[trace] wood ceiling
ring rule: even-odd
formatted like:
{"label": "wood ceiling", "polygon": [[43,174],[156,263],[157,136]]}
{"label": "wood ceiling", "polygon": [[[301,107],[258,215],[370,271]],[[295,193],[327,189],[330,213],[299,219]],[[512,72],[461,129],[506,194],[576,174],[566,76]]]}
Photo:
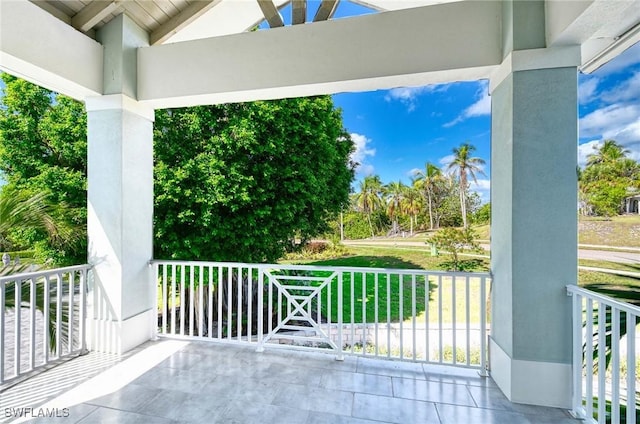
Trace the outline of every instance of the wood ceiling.
{"label": "wood ceiling", "polygon": [[[142,28],[150,34],[150,44],[161,44],[181,29],[185,27],[224,0],[30,0],[35,4],[80,31],[94,37],[96,30],[120,14],[125,13]],[[257,2],[266,20],[272,28],[285,25],[273,0],[250,0]],[[339,0],[323,0],[316,13],[313,22],[331,19],[338,5]],[[285,3],[292,3],[292,24],[301,24],[306,22],[307,0],[291,0]]]}

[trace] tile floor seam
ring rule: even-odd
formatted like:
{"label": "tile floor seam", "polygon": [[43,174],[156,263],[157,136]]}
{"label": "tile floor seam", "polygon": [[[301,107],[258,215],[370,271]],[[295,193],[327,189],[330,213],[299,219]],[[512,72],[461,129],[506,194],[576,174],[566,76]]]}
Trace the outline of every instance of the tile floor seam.
{"label": "tile floor seam", "polygon": [[89,404],[88,402],[84,402],[92,406],[98,407],[85,416],[79,421],[76,423],[80,423],[85,420],[91,415],[95,413],[101,409],[105,409],[127,413],[132,413],[143,416],[147,417],[160,418],[172,421],[176,421],[160,415],[155,415],[136,411],[133,411],[106,406],[101,405]]}

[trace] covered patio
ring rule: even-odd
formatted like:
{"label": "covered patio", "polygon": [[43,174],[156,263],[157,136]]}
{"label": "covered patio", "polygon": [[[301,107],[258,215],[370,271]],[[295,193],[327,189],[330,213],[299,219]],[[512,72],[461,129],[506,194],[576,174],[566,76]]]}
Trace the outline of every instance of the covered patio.
{"label": "covered patio", "polygon": [[[51,413],[68,416],[63,422],[100,423],[108,422],[131,423],[213,422],[236,423],[354,423],[423,423],[428,424],[463,423],[566,424],[579,422],[562,409],[510,403],[490,378],[483,378],[475,371],[449,367],[351,357],[339,362],[329,355],[310,352],[268,351],[258,354],[252,349],[235,345],[179,341],[147,342],[123,357],[111,368],[83,382],[70,390],[57,390],[49,384],[48,402],[34,400],[32,415]],[[25,396],[42,386],[42,382],[48,380],[45,373],[36,380],[25,382],[0,395],[5,408],[25,408]],[[100,353],[91,353],[72,362],[89,362]],[[58,376],[69,374],[63,368],[71,368],[69,362],[56,371]],[[59,422],[59,417],[44,421]]]}
{"label": "covered patio", "polygon": [[[640,39],[640,0],[365,1],[379,13],[345,19],[331,19],[338,1],[322,0],[312,23],[304,18],[307,1],[292,0],[292,25],[285,25],[278,12],[284,1],[37,1],[17,0],[0,2],[0,69],[84,102],[88,115],[88,157],[89,309],[86,317],[87,349],[123,355],[147,342],[157,334],[157,278],[149,264],[153,259],[153,125],[154,109],[380,89],[489,78],[492,101],[492,140],[491,335],[487,344],[491,380],[435,374],[418,365],[371,364],[369,359],[348,359],[343,363],[313,359],[313,372],[299,370],[306,378],[297,392],[284,384],[270,394],[261,415],[281,407],[294,395],[307,407],[290,408],[303,420],[323,419],[326,408],[311,414],[313,398],[299,393],[325,393],[328,403],[341,401],[334,390],[353,400],[347,418],[393,421],[384,411],[403,416],[407,404],[421,421],[447,422],[472,417],[500,422],[507,416],[523,422],[543,422],[547,413],[560,420],[568,417],[557,411],[520,406],[508,402],[578,410],[583,406],[576,347],[582,328],[572,324],[572,300],[566,289],[577,282],[577,74],[595,70]],[[189,368],[196,356],[202,365],[231,362],[226,371],[248,372],[258,386],[273,380],[268,373],[285,374],[282,361],[291,366],[295,356],[255,355],[239,370],[232,363],[250,355],[241,348],[192,345],[167,363]],[[82,401],[77,415],[100,418],[104,413],[129,418],[128,390],[136,390],[174,368],[161,366],[145,377],[126,370],[132,386],[111,397]],[[251,410],[231,403],[218,412],[228,419],[251,420]],[[221,378],[204,377],[196,382],[214,391],[224,387]],[[577,294],[573,296],[574,317],[582,317]],[[372,378],[381,384],[340,385]],[[265,18],[271,29],[249,31]],[[162,388],[148,395],[160,400]],[[345,380],[330,374],[346,372]],[[384,393],[366,393],[370,386]],[[370,414],[384,404],[377,416]]]}

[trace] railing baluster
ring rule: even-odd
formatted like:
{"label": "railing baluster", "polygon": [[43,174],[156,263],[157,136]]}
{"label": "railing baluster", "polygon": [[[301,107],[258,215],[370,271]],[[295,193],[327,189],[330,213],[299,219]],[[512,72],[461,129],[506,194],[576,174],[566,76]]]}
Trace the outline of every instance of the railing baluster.
{"label": "railing baluster", "polygon": [[232,296],[233,286],[232,282],[233,276],[233,267],[228,265],[227,270],[228,274],[227,283],[227,335],[226,339],[230,341],[232,337],[233,313],[232,314],[233,307],[233,301]]}
{"label": "railing baluster", "polygon": [[6,301],[5,296],[5,288],[6,284],[4,281],[0,283],[0,384],[4,384],[5,358],[5,315],[6,311],[5,306]]}
{"label": "railing baluster", "polygon": [[443,291],[442,284],[442,279],[443,281],[441,274],[438,277],[438,339],[439,337],[438,351],[439,355],[438,362],[442,363],[444,359],[443,332],[443,304],[442,295]]}
{"label": "railing baluster", "polygon": [[456,308],[457,304],[456,295],[456,280],[457,280],[456,276],[453,276],[452,279],[451,292],[452,290],[452,344],[453,342],[452,350],[452,361],[453,365],[457,365],[457,317]]}
{"label": "railing baluster", "polygon": [[162,270],[162,312],[161,310],[162,318],[162,324],[161,333],[166,335],[167,331],[167,313],[169,310],[168,298],[167,287],[167,276],[168,270],[167,272],[168,266],[164,263],[161,268],[160,265],[157,265],[158,269],[163,269]]}
{"label": "railing baluster", "polygon": [[[588,417],[593,417],[593,381],[594,377],[593,360],[593,336],[594,338],[593,327],[594,314],[593,305],[593,300],[589,298],[587,301],[585,340],[586,346],[585,352],[586,372],[586,413]],[[581,358],[582,342],[579,346],[575,344],[573,348],[577,350],[574,364],[581,364]],[[578,312],[574,310],[574,316],[577,316]],[[580,398],[577,403],[580,404],[582,400]],[[577,366],[576,365],[575,369],[582,368]],[[574,294],[574,296],[579,296],[578,294]],[[580,317],[580,322],[582,321],[581,316]]]}
{"label": "railing baluster", "polygon": [[471,330],[470,323],[470,281],[468,275],[465,278],[465,311],[466,323],[465,321],[466,329],[466,347],[465,356],[466,360],[465,362],[468,367],[470,363],[471,352],[470,335]]}
{"label": "railing baluster", "polygon": [[209,338],[213,338],[213,293],[214,289],[213,280],[213,266],[209,264],[208,271],[208,312],[207,316],[208,318],[207,335]]}
{"label": "railing baluster", "polygon": [[44,294],[43,317],[44,317],[43,322],[44,329],[43,358],[44,356],[43,364],[49,363],[49,350],[50,336],[49,331],[50,297],[50,279],[48,275],[44,278]]}
{"label": "railing baluster", "polygon": [[180,268],[180,331],[179,335],[185,335],[185,283],[186,265],[182,265]]}
{"label": "railing baluster", "polygon": [[374,279],[374,302],[375,306],[374,311],[374,317],[375,337],[374,335],[375,343],[375,349],[374,356],[377,357],[379,356],[379,316],[378,312],[379,308],[379,273],[376,271]]}
{"label": "railing baluster", "polygon": [[620,412],[619,408],[620,400],[620,356],[619,352],[620,344],[620,310],[612,306],[611,310],[612,318],[611,354],[612,358],[611,362],[612,366],[612,375],[611,384],[612,388],[611,399],[611,423],[618,423],[620,418]]}
{"label": "railing baluster", "polygon": [[243,269],[240,265],[237,269],[238,274],[237,285],[238,296],[237,297],[237,340],[241,342],[242,332],[242,306],[243,276]]}
{"label": "railing baluster", "polygon": [[195,290],[194,286],[195,284],[195,280],[194,276],[195,266],[191,265],[189,268],[189,279],[188,283],[189,293],[189,335],[192,336],[194,335],[195,307],[196,300],[195,297]]}
{"label": "railing baluster", "polygon": [[636,341],[636,316],[626,311],[626,325],[627,347],[627,373],[626,390],[627,400],[626,423],[632,423],[637,420],[636,413],[636,402],[634,401],[636,397],[636,365],[634,358],[636,355],[635,345]]}
{"label": "railing baluster", "polygon": [[388,359],[391,355],[391,278],[390,273],[386,273],[387,281],[387,289],[386,293],[387,299],[387,354]]}
{"label": "railing baluster", "polygon": [[201,265],[198,266],[199,274],[199,278],[198,297],[199,301],[198,308],[198,333],[199,337],[203,337],[204,331],[204,287],[204,267]]}
{"label": "railing baluster", "polygon": [[87,269],[82,269],[80,272],[80,312],[79,323],[80,345],[80,350],[81,354],[84,354],[86,349],[86,322],[88,318],[87,315],[87,298],[88,273]]}
{"label": "railing baluster", "polygon": [[605,351],[606,339],[606,314],[607,306],[602,302],[598,302],[598,419],[599,423],[605,423],[606,389],[606,355]]}
{"label": "railing baluster", "polygon": [[264,274],[262,266],[257,269],[258,275],[258,303],[257,307],[258,321],[258,336],[259,350],[262,346],[263,336],[263,326],[264,322],[263,311],[264,307],[263,306],[264,299],[263,298],[264,283],[263,279]]}
{"label": "railing baluster", "polygon": [[399,313],[399,326],[400,346],[400,350],[399,355],[400,359],[403,359],[404,353],[404,343],[403,330],[404,312],[403,308],[404,294],[404,275],[398,273],[399,285],[399,307],[398,305]]}
{"label": "railing baluster", "polygon": [[363,355],[366,356],[367,352],[367,341],[368,335],[367,320],[366,308],[367,304],[366,280],[367,274],[366,272],[362,272],[362,317],[361,321],[362,331],[362,337]]}
{"label": "railing baluster", "polygon": [[268,277],[268,315],[269,313],[268,320],[268,334],[271,334],[273,330],[273,300],[274,302],[273,295],[273,285],[272,278]]}
{"label": "railing baluster", "polygon": [[343,274],[341,271],[338,276],[338,284],[337,291],[338,289],[337,298],[337,314],[338,336],[338,347],[339,351],[338,355],[338,359],[342,359],[344,347],[343,342],[343,310],[344,306],[343,299]]}
{"label": "railing baluster", "polygon": [[425,292],[424,298],[425,312],[424,329],[425,327],[425,359],[428,363],[430,360],[430,333],[429,312],[430,300],[429,296],[430,292],[430,277],[428,274],[424,276]]}
{"label": "railing baluster", "polygon": [[176,334],[176,292],[176,285],[177,279],[176,266],[174,263],[171,268],[172,269],[171,274],[171,297],[170,295],[171,303],[171,327],[170,334]]}
{"label": "railing baluster", "polygon": [[36,312],[37,308],[36,301],[36,280],[33,278],[29,280],[30,290],[30,303],[29,307],[30,311],[30,321],[29,325],[30,331],[30,344],[29,369],[34,369],[36,365],[35,363],[36,353]]}
{"label": "railing baluster", "polygon": [[21,358],[21,285],[21,281],[17,278],[14,282],[14,355],[14,372],[15,376],[20,376]]}
{"label": "railing baluster", "polygon": [[218,265],[218,282],[216,290],[217,292],[217,299],[218,303],[217,314],[218,321],[217,322],[217,336],[218,340],[222,340],[222,332],[223,310],[223,305],[222,301],[223,291],[223,275],[222,266]]}
{"label": "railing baluster", "polygon": [[[582,301],[580,296],[576,294],[572,299],[572,314],[573,330],[572,334],[573,356],[573,363],[575,364],[582,363],[580,352],[582,348],[582,325],[575,325],[579,322],[582,324]],[[578,415],[581,408],[582,396],[582,367],[572,366],[573,378],[573,410]]]}
{"label": "railing baluster", "polygon": [[248,280],[247,305],[247,341],[250,342],[252,341],[252,309],[253,295],[252,291],[253,287],[253,268],[247,268]]}
{"label": "railing baluster", "polygon": [[487,334],[486,327],[487,329],[486,320],[487,310],[486,306],[487,302],[486,298],[487,294],[486,289],[487,281],[485,277],[480,277],[480,303],[479,307],[480,313],[480,362],[481,371],[480,372],[482,376],[487,376],[487,368],[488,370],[487,361]]}
{"label": "railing baluster", "polygon": [[355,337],[355,327],[354,323],[355,307],[355,273],[351,271],[350,278],[350,314],[351,336],[351,345],[350,349],[352,354],[354,353]]}
{"label": "railing baluster", "polygon": [[[69,272],[68,275],[68,300],[68,346],[67,353],[71,354],[73,350],[74,330],[73,326],[74,318],[74,290],[75,276],[75,272]],[[32,342],[35,339],[31,338]]]}
{"label": "railing baluster", "polygon": [[60,358],[62,354],[62,334],[63,316],[62,318],[63,307],[62,303],[63,297],[63,287],[62,274],[59,273],[55,275],[57,276],[56,295],[56,358]]}
{"label": "railing baluster", "polygon": [[411,282],[412,286],[412,297],[411,295],[412,303],[412,344],[413,360],[417,360],[417,348],[416,325],[417,314],[416,307],[416,275],[412,273],[411,278],[412,278]]}

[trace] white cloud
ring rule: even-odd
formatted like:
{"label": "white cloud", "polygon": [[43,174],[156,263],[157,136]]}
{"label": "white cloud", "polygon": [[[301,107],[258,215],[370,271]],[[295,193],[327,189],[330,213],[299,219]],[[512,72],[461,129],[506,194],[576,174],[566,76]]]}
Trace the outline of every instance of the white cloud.
{"label": "white cloud", "polygon": [[[581,138],[587,137],[601,140],[612,139],[616,141],[622,146],[630,151],[630,157],[636,160],[640,160],[640,104],[619,104],[613,104],[594,111],[580,119],[579,124]],[[585,143],[578,148],[586,149],[585,145],[589,143]],[[595,140],[590,142],[595,145]]]}
{"label": "white cloud", "polygon": [[587,77],[585,76],[583,81],[581,81],[578,87],[578,97],[580,104],[586,104],[590,103],[593,99],[596,92],[599,83],[599,79],[594,77]]}
{"label": "white cloud", "polygon": [[469,118],[474,117],[490,115],[491,111],[491,99],[488,92],[488,81],[483,80],[479,82],[480,86],[476,94],[476,101],[468,107],[457,117],[453,120],[444,124],[443,127],[448,128],[453,126]]}
{"label": "white cloud", "polygon": [[601,76],[610,75],[627,69],[630,67],[640,63],[640,43],[636,43],[614,59],[609,62],[593,73],[596,75]]}
{"label": "white cloud", "polygon": [[352,161],[358,164],[356,167],[356,173],[362,175],[371,175],[374,171],[373,165],[366,163],[368,157],[374,157],[376,153],[376,149],[369,146],[372,140],[363,135],[355,133],[351,133],[350,136],[354,143],[355,149],[351,156]]}
{"label": "white cloud", "polygon": [[[621,105],[617,104],[613,104],[593,111],[579,120],[580,137],[590,137],[601,136],[601,138],[612,138],[622,144],[627,142],[638,141],[638,137],[632,141],[634,135],[640,136],[634,129],[640,119],[640,105],[636,104]],[[623,138],[619,138],[622,134]]]}
{"label": "white cloud", "polygon": [[389,90],[385,96],[385,100],[388,102],[395,101],[399,101],[407,106],[407,111],[410,112],[414,111],[417,106],[417,97],[424,93],[428,93],[443,92],[447,90],[450,84],[437,84],[435,85],[431,85],[415,87],[400,87]]}
{"label": "white cloud", "polygon": [[612,89],[601,94],[601,97],[605,102],[612,103],[634,101],[640,100],[640,71],[636,71],[631,77]]}
{"label": "white cloud", "polygon": [[406,175],[411,177],[415,176],[421,172],[422,172],[422,170],[418,168],[414,168],[408,171],[407,171]]}
{"label": "white cloud", "polygon": [[602,140],[593,140],[586,143],[584,143],[578,146],[578,165],[583,168],[586,164],[588,156],[595,153],[598,148],[602,145]]}
{"label": "white cloud", "polygon": [[483,202],[490,202],[490,191],[491,183],[489,179],[477,179],[477,183],[471,179],[470,184],[470,190],[475,191],[480,197]]}
{"label": "white cloud", "polygon": [[455,156],[452,154],[445,156],[438,161],[441,166],[444,167],[448,166],[453,160]]}

